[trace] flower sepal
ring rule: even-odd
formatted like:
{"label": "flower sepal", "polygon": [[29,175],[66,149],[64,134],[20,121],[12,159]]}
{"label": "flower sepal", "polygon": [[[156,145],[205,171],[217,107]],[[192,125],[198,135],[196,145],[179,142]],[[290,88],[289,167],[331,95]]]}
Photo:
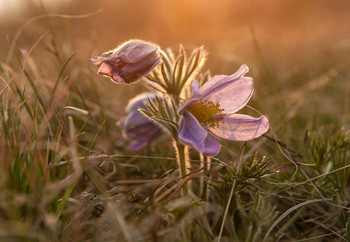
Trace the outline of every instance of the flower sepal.
{"label": "flower sepal", "polygon": [[164,98],[160,99],[157,95],[154,100],[148,99],[148,103],[145,105],[147,109],[138,109],[142,113],[156,125],[164,131],[171,135],[173,138],[177,137],[178,129],[178,124],[179,116],[177,113],[177,106],[172,99],[168,98]]}
{"label": "flower sepal", "polygon": [[157,69],[154,70],[145,77],[151,82],[151,83],[160,88],[167,93],[176,97],[180,97],[184,89],[190,81],[197,77],[198,73],[204,64],[206,59],[207,54],[203,47],[203,46],[193,50],[192,54],[189,57],[184,49],[180,44],[179,53],[175,59],[173,52],[168,48],[167,52],[161,51],[162,62]]}

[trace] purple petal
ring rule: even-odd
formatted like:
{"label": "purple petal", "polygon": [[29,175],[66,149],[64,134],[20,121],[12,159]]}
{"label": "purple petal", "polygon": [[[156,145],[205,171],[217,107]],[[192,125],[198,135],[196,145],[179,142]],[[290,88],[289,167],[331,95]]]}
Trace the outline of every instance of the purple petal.
{"label": "purple petal", "polygon": [[105,75],[113,79],[114,81],[119,82],[125,82],[123,78],[119,75],[120,62],[121,61],[117,59],[109,61],[103,62],[102,62],[98,70],[98,74],[99,74]]}
{"label": "purple petal", "polygon": [[202,96],[205,96],[210,92],[215,89],[219,86],[223,84],[228,81],[238,79],[244,76],[249,70],[248,66],[246,65],[241,65],[241,66],[238,71],[233,74],[230,76],[225,75],[221,75],[215,76],[209,80],[202,86],[201,85],[200,91]]}
{"label": "purple petal", "polygon": [[124,124],[124,126],[126,129],[130,127],[138,127],[144,125],[148,123],[152,123],[153,124],[148,118],[143,115],[140,111],[136,110],[136,111],[129,113],[125,119]]}
{"label": "purple petal", "polygon": [[123,123],[121,123],[121,127],[124,133],[128,138],[134,141],[129,145],[131,150],[137,150],[142,148],[146,145],[155,137],[161,132],[161,129],[153,123],[139,111],[139,108],[146,109],[145,103],[148,103],[148,98],[155,101],[155,96],[157,96],[162,100],[162,97],[159,96],[152,93],[146,93],[139,95],[134,98],[130,100],[126,110],[128,114]]}
{"label": "purple petal", "polygon": [[198,81],[194,80],[196,81],[194,81],[191,83],[192,95],[195,98],[201,98],[201,95]]}
{"label": "purple petal", "polygon": [[146,56],[138,61],[139,62],[131,62],[133,63],[123,62],[126,63],[125,66],[122,67],[121,70],[126,73],[131,73],[136,72],[141,74],[145,74],[149,72],[151,70],[157,65],[159,64],[160,60],[160,58],[157,53],[151,53],[150,55]]}
{"label": "purple petal", "polygon": [[224,112],[229,114],[236,112],[246,105],[252,95],[254,88],[254,83],[252,78],[248,77],[241,77],[243,76],[236,73],[244,74],[247,69],[241,67],[239,71],[231,76],[227,77],[223,76],[219,76],[216,80],[217,80],[216,84],[212,85],[210,90],[203,89],[205,94],[203,94],[203,90],[201,87],[201,92],[204,100],[212,101],[215,103],[219,103],[221,109],[224,109]]}
{"label": "purple petal", "polygon": [[156,56],[152,57],[146,57],[139,62],[137,63],[128,63],[121,67],[118,72],[119,76],[120,76],[124,79],[126,83],[131,83],[136,81],[146,74],[153,70],[159,63],[161,59]]}
{"label": "purple petal", "polygon": [[125,79],[121,77],[117,72],[113,72],[112,77],[112,78],[115,82],[122,83],[127,82],[124,80]]}
{"label": "purple petal", "polygon": [[146,109],[145,104],[146,103],[148,103],[148,98],[146,97],[150,97],[154,95],[153,94],[147,93],[143,93],[131,99],[128,104],[126,108],[126,112],[130,112],[138,109],[139,108]]}
{"label": "purple petal", "polygon": [[108,63],[104,62],[102,62],[99,68],[97,73],[99,74],[111,76],[112,75],[112,71],[113,67]]}
{"label": "purple petal", "polygon": [[134,140],[136,141],[132,141],[130,144],[129,142],[128,149],[135,151],[137,151],[145,147],[148,143],[148,141],[140,140]]}
{"label": "purple petal", "polygon": [[205,146],[204,143],[205,140],[208,135],[207,131],[202,127],[198,121],[191,113],[186,110],[184,110],[182,119],[180,120],[179,127],[179,132],[178,136],[180,141],[185,144],[190,146],[201,152],[204,151]]}
{"label": "purple petal", "polygon": [[203,155],[209,156],[213,156],[219,153],[221,149],[221,146],[218,140],[212,136],[213,135],[208,134],[204,142],[204,146]]}
{"label": "purple petal", "polygon": [[224,116],[223,123],[220,123],[218,128],[210,128],[210,132],[211,132],[218,137],[226,140],[235,141],[248,141],[258,137],[267,132],[269,128],[269,124],[268,120],[264,115],[259,118],[254,118],[250,116],[246,115],[236,114],[232,114],[228,116]]}
{"label": "purple petal", "polygon": [[131,127],[129,126],[125,131],[126,136],[131,139],[136,140],[148,141],[150,140],[158,134],[160,134],[161,130],[155,125],[153,123],[149,122],[141,126],[135,127]]}
{"label": "purple petal", "polygon": [[105,61],[109,61],[113,59],[116,59],[117,58],[116,53],[114,50],[110,50],[110,51],[105,52],[100,56],[93,58],[90,59],[91,62],[96,66],[100,65],[101,63]]}
{"label": "purple petal", "polygon": [[207,96],[203,97],[204,100],[212,101],[215,103],[219,103],[221,109],[224,109],[224,113],[230,114],[236,112],[242,108],[247,104],[253,93],[254,87],[253,79],[248,77],[242,77],[238,79],[233,79],[217,87],[213,91],[208,92]]}
{"label": "purple petal", "polygon": [[185,103],[180,107],[178,112],[181,116],[186,107],[194,102],[195,102],[201,99],[200,88],[199,90],[199,85],[198,81],[194,81],[191,83],[192,93],[192,97]]}
{"label": "purple petal", "polygon": [[130,100],[126,108],[126,112],[129,113],[135,110],[138,110],[139,108],[147,110],[146,105],[148,105],[148,98],[152,101],[154,102],[156,99],[155,97],[157,96],[162,102],[163,98],[163,97],[157,94],[151,93],[142,93],[144,94],[139,94],[139,95]]}
{"label": "purple petal", "polygon": [[126,63],[136,63],[140,61],[145,57],[149,55],[158,51],[159,47],[156,45],[152,43],[140,40],[130,40],[121,45],[119,49],[118,48],[117,53],[121,60]]}
{"label": "purple petal", "polygon": [[200,92],[202,96],[207,95],[207,94],[210,90],[214,89],[216,84],[222,82],[224,80],[229,80],[229,76],[225,75],[217,75],[213,77],[206,82],[200,87]]}

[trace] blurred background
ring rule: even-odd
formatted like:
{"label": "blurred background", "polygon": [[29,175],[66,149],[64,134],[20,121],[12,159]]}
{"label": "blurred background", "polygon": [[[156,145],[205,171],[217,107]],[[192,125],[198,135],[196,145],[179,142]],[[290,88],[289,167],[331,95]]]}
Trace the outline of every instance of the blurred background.
{"label": "blurred background", "polygon": [[[112,105],[107,109],[117,115],[122,115],[127,101],[137,93],[143,90],[142,84],[138,84],[131,88],[123,85],[118,87],[106,79],[95,74],[98,69],[90,64],[89,59],[117,46],[125,40],[139,38],[157,43],[163,48],[171,47],[176,51],[180,42],[190,51],[196,47],[204,45],[210,55],[204,69],[210,69],[212,74],[230,74],[236,71],[241,64],[248,64],[251,70],[249,75],[254,77],[256,91],[253,100],[261,112],[274,117],[276,123],[296,118],[300,115],[300,122],[295,123],[302,129],[310,128],[317,125],[319,118],[313,119],[316,114],[330,122],[347,123],[349,114],[349,84],[350,24],[350,2],[343,0],[334,1],[320,0],[249,0],[222,0],[218,1],[204,0],[114,0],[102,0],[98,1],[84,0],[20,0],[12,1],[0,0],[0,17],[1,21],[0,50],[1,62],[9,64],[13,59],[10,49],[11,44],[22,53],[27,53],[40,38],[38,43],[33,49],[30,55],[35,61],[36,71],[46,85],[52,85],[66,60],[75,53],[69,65],[71,73],[82,92],[89,88],[95,88],[88,79],[93,79],[105,94],[106,100]],[[338,115],[337,121],[332,120],[333,115]],[[49,17],[38,17],[47,14],[54,14]],[[57,66],[57,60],[62,64]]]}
{"label": "blurred background", "polygon": [[344,51],[349,45],[350,30],[349,26],[350,18],[350,2],[343,0],[336,1],[316,0],[305,1],[301,0],[288,0],[284,1],[272,0],[265,1],[259,0],[222,0],[215,2],[208,0],[181,0],[177,1],[163,0],[118,0],[114,1],[104,0],[99,1],[83,0],[15,0],[11,1],[1,0],[0,5],[1,33],[1,55],[6,55],[6,42],[11,39],[18,28],[24,24],[31,18],[41,14],[56,13],[71,15],[80,15],[102,10],[102,12],[86,18],[72,19],[64,19],[57,17],[42,19],[34,22],[24,30],[21,41],[30,46],[33,42],[50,27],[59,47],[68,43],[72,45],[73,50],[85,53],[89,50],[98,53],[102,50],[114,48],[118,43],[131,38],[141,38],[155,42],[164,47],[177,47],[179,42],[189,47],[203,45],[209,50],[211,62],[221,61],[221,65],[215,67],[222,72],[231,64],[224,60],[239,62],[255,62],[257,57],[257,43],[260,47],[260,53],[265,59],[267,65],[277,63],[284,66],[295,66],[298,62],[318,55],[320,61],[332,58],[330,54],[336,51]]}

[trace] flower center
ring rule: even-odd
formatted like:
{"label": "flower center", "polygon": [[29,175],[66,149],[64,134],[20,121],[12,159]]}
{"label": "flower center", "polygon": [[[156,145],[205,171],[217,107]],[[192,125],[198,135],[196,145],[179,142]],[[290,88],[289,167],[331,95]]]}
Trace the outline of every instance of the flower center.
{"label": "flower center", "polygon": [[217,128],[222,121],[224,114],[225,116],[224,109],[220,109],[220,105],[221,104],[217,103],[215,105],[213,101],[204,100],[200,99],[200,100],[189,105],[185,108],[187,110],[193,114],[202,126],[208,126],[212,128]]}

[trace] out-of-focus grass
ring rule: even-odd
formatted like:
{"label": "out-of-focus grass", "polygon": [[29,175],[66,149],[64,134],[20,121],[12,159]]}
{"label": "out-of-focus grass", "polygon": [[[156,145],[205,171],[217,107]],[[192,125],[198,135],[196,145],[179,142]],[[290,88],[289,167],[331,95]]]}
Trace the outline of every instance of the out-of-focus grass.
{"label": "out-of-focus grass", "polygon": [[[339,241],[349,239],[349,97],[350,92],[349,63],[348,2],[342,1],[333,4],[326,1],[266,1],[224,1],[215,4],[210,1],[159,1],[99,1],[99,3],[74,1],[54,11],[42,5],[18,17],[18,22],[0,22],[6,34],[1,37],[1,56],[0,155],[0,241],[139,241],[147,240],[198,241],[211,241],[221,236],[221,241],[261,241],[265,235],[267,240],[292,241],[310,238]],[[95,68],[90,65],[89,58],[130,38],[141,38],[153,41],[164,47],[178,48],[178,43],[184,43],[187,49],[204,44],[209,53],[208,61],[204,69],[210,69],[212,74],[232,74],[241,63],[247,63],[255,80],[255,92],[249,104],[269,117],[271,129],[267,135],[247,144],[223,142],[224,148],[218,157],[212,159],[212,168],[208,172],[199,171],[200,156],[191,151],[192,172],[189,177],[194,194],[192,200],[180,197],[181,189],[174,152],[167,137],[136,154],[126,150],[127,141],[116,124],[124,116],[124,108],[128,100],[145,89],[144,83],[140,82],[132,86],[117,85],[95,74]],[[94,12],[102,7],[105,12],[77,18],[48,17],[34,22],[24,28],[12,49],[10,47],[16,32],[31,17],[58,11],[65,14],[78,15]],[[210,193],[202,197],[202,178],[209,179]],[[246,107],[245,112],[257,114]]]}

